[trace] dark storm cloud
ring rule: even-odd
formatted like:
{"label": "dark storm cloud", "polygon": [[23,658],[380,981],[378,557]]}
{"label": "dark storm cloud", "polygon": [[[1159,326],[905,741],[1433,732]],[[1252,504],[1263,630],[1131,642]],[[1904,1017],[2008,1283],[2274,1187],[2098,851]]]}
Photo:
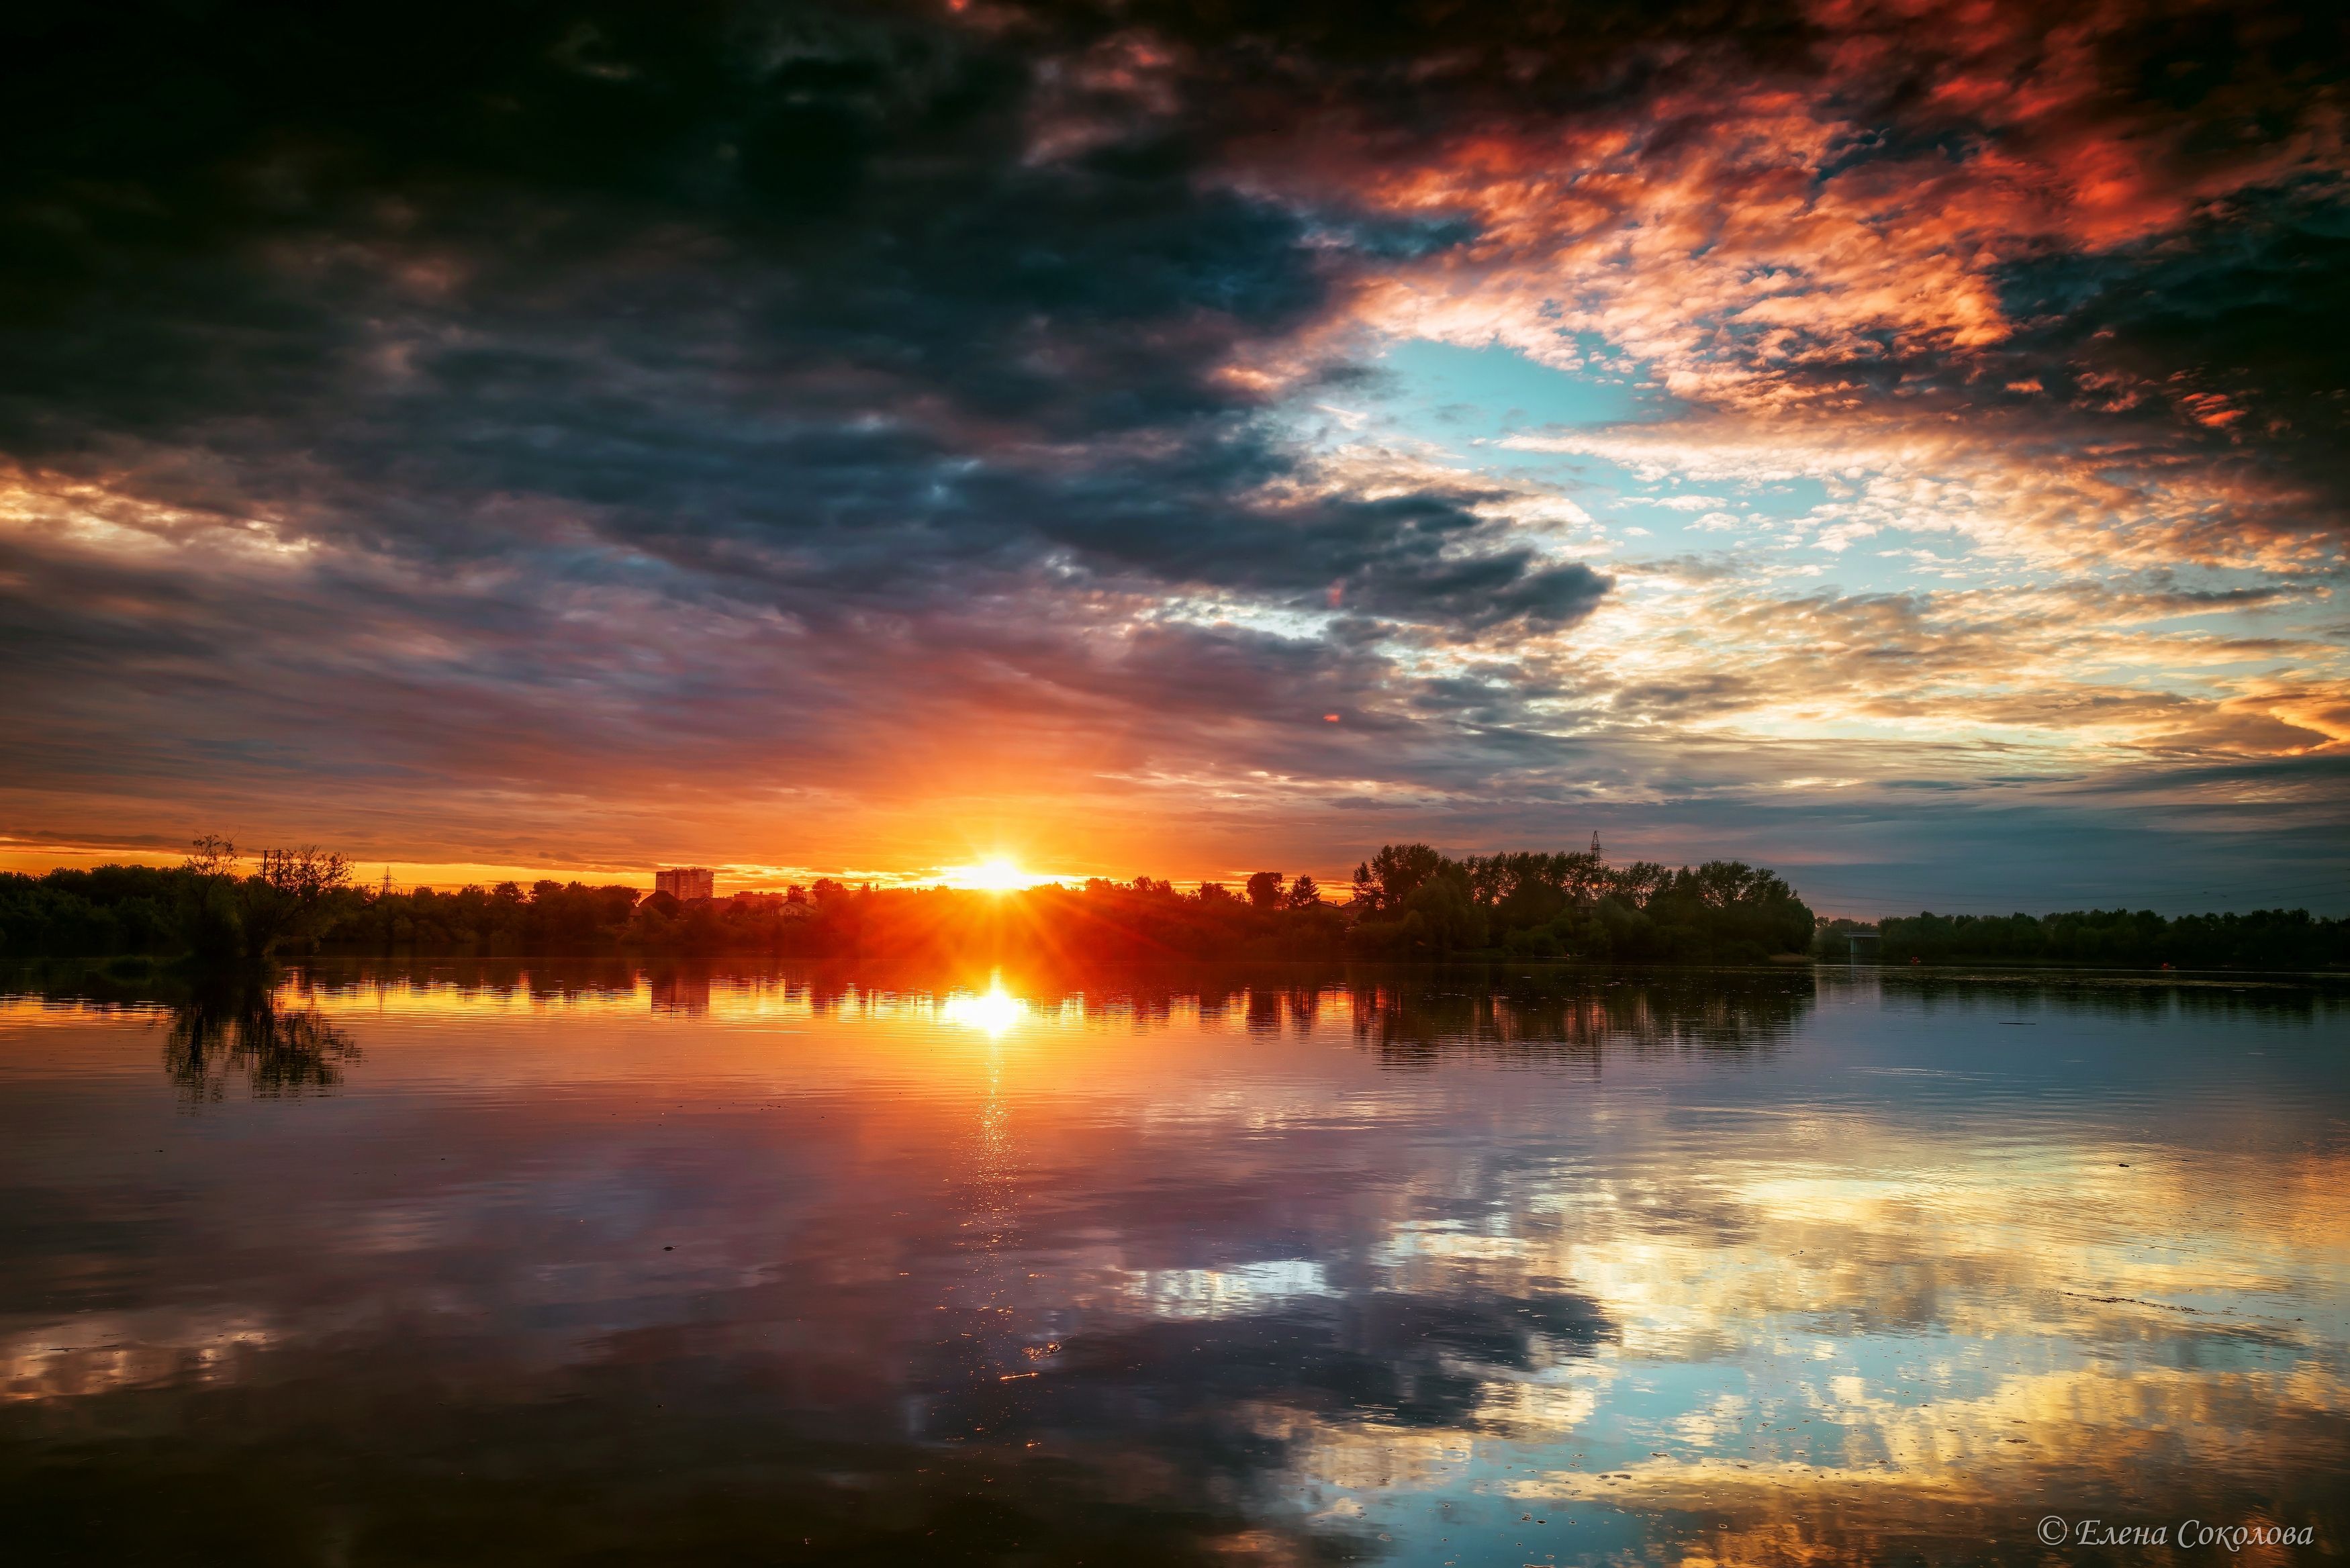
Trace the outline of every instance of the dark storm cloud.
{"label": "dark storm cloud", "polygon": [[[229,460],[203,483],[225,511],[281,498],[292,476],[254,472],[300,452],[328,514],[451,535],[437,548],[495,545],[460,517],[494,492],[608,509],[619,533],[674,532],[671,548],[730,530],[841,535],[791,545],[892,563],[1024,555],[1028,534],[1187,581],[1296,592],[1364,572],[1371,608],[1570,619],[1603,590],[1590,576],[1495,551],[1423,576],[1438,497],[1263,530],[1245,493],[1288,465],[1247,422],[1253,400],[1222,376],[1236,351],[1305,326],[1359,261],[1394,254],[1395,225],[1319,222],[1212,183],[1217,161],[1278,133],[1267,109],[1357,128],[1379,149],[1425,151],[1464,127],[1590,119],[1722,67],[1804,75],[1833,32],[1798,6],[1322,7],[1032,5],[953,26],[917,7],[536,8],[370,13],[172,7],[25,23],[10,99],[4,438],[20,460],[68,468],[116,469],[126,440],[195,448]],[[2093,36],[2099,92],[2075,121],[2133,124],[2158,113],[2182,169],[2244,155],[2243,141],[2286,134],[2278,102],[2329,64],[2323,10],[2273,6],[2231,26],[2159,12]],[[2324,337],[2298,331],[2323,256],[2287,258],[2284,303],[2138,317],[2187,358],[2319,410],[2292,428],[2314,433],[2341,418]],[[1889,159],[1982,130],[1917,98],[1914,84],[1965,62],[1926,31],[1863,17],[1891,41],[1892,66],[1867,78],[1881,134],[1850,159]],[[1125,36],[1151,40],[1180,91],[1159,103],[1127,72],[1083,72],[1087,54]],[[1893,379],[1918,369],[1896,354],[1866,365],[1821,358],[1804,373]],[[1083,125],[1073,151],[1040,159],[1039,117]],[[1003,459],[1023,442],[1076,457],[1074,473]],[[1648,131],[1656,158],[1697,127],[1676,121]]]}
{"label": "dark storm cloud", "polygon": [[[0,445],[32,517],[0,555],[0,645],[23,676],[5,711],[57,762],[0,781],[94,790],[109,774],[216,757],[215,779],[352,770],[524,793],[588,772],[616,792],[689,764],[715,789],[757,774],[779,733],[802,768],[851,788],[904,766],[903,734],[954,722],[1120,777],[1243,772],[1541,806],[1620,786],[1675,796],[1730,787],[1731,770],[1584,743],[1611,701],[1627,724],[1732,714],[1771,684],[1751,670],[1648,679],[1577,671],[1537,645],[1606,603],[1616,583],[1519,525],[1515,493],[1470,477],[1347,473],[1282,427],[1284,400],[1360,383],[1348,357],[1396,306],[1378,289],[1614,252],[1616,231],[1551,227],[1576,202],[1725,214],[1680,261],[1775,278],[1785,244],[1816,268],[1803,289],[1714,305],[1669,265],[1628,268],[1623,320],[1695,324],[1675,352],[1723,408],[1831,399],[1841,428],[2000,413],[2020,451],[2112,453],[2114,466],[2203,463],[2238,487],[2199,527],[2339,520],[2345,352],[2328,290],[2345,233],[2333,155],[2311,140],[2339,83],[2342,19],[2324,7],[2124,5],[2049,18],[2026,8],[1779,5],[1058,4],[334,8],[161,5],[12,18],[0,127]],[[1814,109],[1827,150],[1785,154],[1787,102]],[[1883,296],[1930,320],[1838,314]]]}
{"label": "dark storm cloud", "polygon": [[[1035,760],[1164,773],[1208,757],[1315,765],[1282,736],[1341,708],[1367,725],[1403,686],[1358,633],[1277,635],[1162,615],[1189,597],[1271,609],[1346,611],[1426,640],[1558,626],[1589,611],[1607,581],[1515,543],[1486,493],[1440,490],[1368,502],[1325,492],[1263,423],[1267,394],[1229,371],[1325,317],[1362,265],[1453,244],[1457,231],[1243,195],[1209,176],[1212,135],[1046,69],[1035,38],[1003,39],[909,10],[797,6],[368,14],[172,8],[43,21],[20,40],[0,209],[0,442],[57,524],[11,539],[0,589],[19,750],[14,832],[86,836],[114,816],[235,823],[300,781],[322,784],[380,840],[430,841],[467,813],[511,824],[507,793],[669,800],[680,768],[710,792],[767,792],[778,747],[816,787],[875,794],[910,775],[921,735],[979,734]],[[1081,141],[1040,156],[1039,118],[1092,114]],[[70,519],[95,510],[126,531],[97,539]],[[552,826],[537,856],[571,855]]]}
{"label": "dark storm cloud", "polygon": [[2296,195],[2265,202],[2199,225],[2189,234],[2100,263],[2064,262],[2021,271],[2010,285],[2017,316],[2049,322],[2033,342],[2051,388],[2117,421],[2129,417],[2188,433],[2226,464],[2275,476],[2283,491],[2280,504],[2339,527],[2350,519],[2350,324],[2340,306],[2341,280],[2350,267],[2350,212],[2333,202]]}
{"label": "dark storm cloud", "polygon": [[438,557],[501,554],[556,519],[761,592],[798,585],[913,608],[951,572],[1026,569],[1061,549],[1105,570],[1295,597],[1354,577],[1392,615],[1556,623],[1588,608],[1605,585],[1508,548],[1439,560],[1476,530],[1448,501],[1269,510],[1249,493],[1293,466],[1253,423],[1257,400],[1222,377],[1240,348],[1294,330],[1325,306],[1347,259],[1289,210],[1211,187],[1180,130],[1139,123],[1063,159],[1035,158],[1033,63],[977,36],[884,13],[795,8],[502,15],[477,26],[407,13],[387,39],[369,16],[167,14],[80,35],[61,23],[34,44],[49,67],[14,105],[27,161],[15,167],[4,436],[19,461],[72,473],[122,475],[146,493],[224,514],[298,508],[301,526]]}
{"label": "dark storm cloud", "polygon": [[1150,25],[1187,43],[1225,99],[1311,104],[1297,130],[1257,139],[1265,178],[1310,190],[1297,168],[1402,213],[1453,212],[1474,223],[1473,265],[1420,275],[1448,300],[1437,324],[1460,342],[1486,323],[1513,347],[1540,353],[1548,319],[1639,345],[1688,397],[1756,412],[1814,408],[1853,426],[1962,421],[2038,459],[2062,461],[2094,446],[2111,472],[2151,490],[2188,472],[2220,487],[2230,514],[2178,535],[2209,557],[2230,540],[2344,530],[2350,493],[2339,467],[2346,345],[2330,300],[2346,217],[2342,95],[2350,30],[2341,7],[2319,4],[1883,5],[1508,7],[1377,6],[1351,24],[1318,7],[1142,7]]}

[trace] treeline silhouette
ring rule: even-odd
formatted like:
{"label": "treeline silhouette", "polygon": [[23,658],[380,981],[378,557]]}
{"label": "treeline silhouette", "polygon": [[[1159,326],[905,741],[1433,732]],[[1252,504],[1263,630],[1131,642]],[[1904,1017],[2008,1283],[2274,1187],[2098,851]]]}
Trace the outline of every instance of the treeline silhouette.
{"label": "treeline silhouette", "polygon": [[207,837],[179,868],[114,867],[0,877],[0,952],[50,955],[175,954],[247,961],[298,952],[486,956],[750,951],[815,957],[993,954],[1049,960],[1421,958],[1480,952],[1595,961],[1740,963],[1802,950],[1813,932],[1813,916],[1779,876],[1732,861],[1672,868],[1649,861],[1612,867],[1599,849],[1452,858],[1423,844],[1388,845],[1358,867],[1343,900],[1329,898],[1311,877],[1260,871],[1236,888],[1211,881],[1186,890],[1148,877],[996,894],[946,888],[873,888],[821,879],[804,888],[695,900],[574,882],[376,891],[353,887],[343,857],[315,849],[265,852],[251,873],[238,871],[234,845]]}
{"label": "treeline silhouette", "polygon": [[1356,870],[1350,940],[1367,956],[1499,950],[1513,956],[1637,962],[1752,963],[1804,950],[1814,928],[1814,915],[1777,874],[1734,861],[1712,861],[1692,868],[1644,861],[1611,867],[1596,837],[1587,850],[1563,853],[1515,852],[1453,860],[1425,845],[1387,846]]}
{"label": "treeline silhouette", "polygon": [[[2113,968],[2302,971],[2350,968],[2350,919],[2317,919],[2303,909],[2166,918],[2152,911],[2116,909],[2034,915],[1943,916],[1928,912],[1878,922],[1878,957],[1893,964],[1968,962],[2084,965]],[[1848,920],[1822,926],[1818,950],[1822,957],[1843,958],[1850,952],[1849,931],[1869,929]]]}
{"label": "treeline silhouette", "polygon": [[558,882],[381,891],[354,888],[344,857],[315,848],[264,851],[249,871],[226,840],[204,838],[179,867],[113,867],[0,877],[0,955],[182,955],[246,965],[293,953],[473,957],[763,953],[780,957],[930,960],[980,956],[1067,963],[1162,958],[1412,960],[1470,955],[1661,964],[1745,964],[1802,953],[1837,961],[1852,954],[1851,933],[1875,936],[1876,956],[1887,963],[2002,962],[2314,971],[2350,967],[2350,920],[2315,919],[2303,910],[2164,918],[2147,911],[1889,919],[1877,925],[1817,919],[1781,876],[1741,862],[1609,864],[1596,839],[1586,850],[1449,857],[1424,844],[1388,845],[1359,866],[1342,898],[1332,898],[1310,878],[1261,871],[1236,888],[1211,882],[1183,891],[1149,877],[996,894],[955,889],[852,888],[829,879],[785,891],[686,901],[627,887]]}
{"label": "treeline silhouette", "polygon": [[263,962],[282,950],[301,950],[314,946],[356,909],[345,857],[313,847],[262,850],[251,873],[241,871],[236,847],[225,839],[207,835],[176,868],[111,865],[88,870],[56,869],[39,877],[0,873],[0,954],[71,956],[183,954],[219,965]]}

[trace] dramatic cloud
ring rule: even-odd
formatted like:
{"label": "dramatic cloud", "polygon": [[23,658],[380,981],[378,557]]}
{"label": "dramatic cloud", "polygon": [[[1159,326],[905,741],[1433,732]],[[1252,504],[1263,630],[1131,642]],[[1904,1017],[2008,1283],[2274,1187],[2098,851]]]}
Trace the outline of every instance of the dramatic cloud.
{"label": "dramatic cloud", "polygon": [[0,828],[26,846],[167,845],[202,828],[329,838],[379,859],[624,866],[652,858],[910,873],[997,839],[1066,869],[1224,874],[1276,853],[1335,867],[1394,834],[1470,846],[1612,831],[1646,848],[1919,867],[1877,824],[1964,840],[2034,898],[2043,837],[2130,823],[2194,867],[2130,896],[2171,899],[2230,864],[2242,902],[2275,866],[2350,854],[2323,789],[2252,826],[2211,815],[2215,794],[2262,801],[2254,763],[2327,767],[2350,741],[2339,582],[2350,490],[2350,351],[2331,297],[2350,237],[2342,17],[2323,6],[1871,5],[1507,7],[972,5],[221,11],[158,6],[16,24],[0,194],[0,645],[9,659]]}

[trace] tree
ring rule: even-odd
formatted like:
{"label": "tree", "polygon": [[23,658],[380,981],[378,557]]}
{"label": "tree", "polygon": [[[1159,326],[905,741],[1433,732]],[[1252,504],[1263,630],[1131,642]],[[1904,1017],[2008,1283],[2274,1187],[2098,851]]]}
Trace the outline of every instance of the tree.
{"label": "tree", "polygon": [[224,836],[207,834],[194,840],[190,854],[182,860],[182,868],[193,875],[207,877],[234,877],[237,856],[234,844]]}
{"label": "tree", "polygon": [[237,893],[237,853],[233,843],[222,836],[208,834],[195,839],[181,867],[191,879],[181,911],[182,932],[196,958],[212,961],[230,961],[238,956],[244,945],[242,912]]}
{"label": "tree", "polygon": [[1318,909],[1324,906],[1320,890],[1312,876],[1300,874],[1291,886],[1284,900],[1285,908],[1295,910]]}
{"label": "tree", "polygon": [[307,846],[263,850],[258,870],[239,888],[244,957],[255,961],[266,959],[282,944],[313,941],[338,910],[350,879],[348,863],[342,855]]}
{"label": "tree", "polygon": [[1388,913],[1400,910],[1410,895],[1450,864],[1440,852],[1423,843],[1404,846],[1384,845],[1370,861],[1357,866],[1354,879],[1353,901],[1372,912]]}
{"label": "tree", "polygon": [[1246,897],[1251,905],[1259,910],[1273,910],[1282,906],[1284,896],[1284,877],[1278,871],[1260,871],[1250,876],[1244,885]]}
{"label": "tree", "polygon": [[1448,865],[1416,887],[1404,900],[1405,924],[1409,940],[1423,944],[1440,953],[1482,947],[1486,940],[1487,920],[1471,897],[1467,879],[1457,866]]}
{"label": "tree", "polygon": [[181,868],[188,881],[181,916],[183,934],[197,958],[214,962],[263,962],[285,943],[307,943],[318,938],[341,912],[348,893],[349,867],[345,857],[312,846],[263,850],[255,874],[239,878],[236,871],[239,857],[234,843],[220,836],[208,834],[195,840]]}

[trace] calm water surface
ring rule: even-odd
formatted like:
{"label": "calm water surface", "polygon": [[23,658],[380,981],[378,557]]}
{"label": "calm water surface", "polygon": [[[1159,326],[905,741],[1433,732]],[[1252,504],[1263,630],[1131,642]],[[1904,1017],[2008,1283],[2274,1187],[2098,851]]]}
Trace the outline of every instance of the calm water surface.
{"label": "calm water surface", "polygon": [[[316,971],[257,1002],[55,975],[0,986],[0,1508],[11,1561],[265,1563],[1187,1562],[1452,1564],[2313,1561],[2342,1552],[2350,1509],[2350,1004],[2293,986],[1918,980],[1849,971],[1658,978],[1564,972],[1122,976],[1078,986],[545,967]],[[2040,1544],[2045,1516],[2171,1532],[2167,1547]],[[2185,1521],[2310,1530],[2309,1546],[2175,1545]]]}

